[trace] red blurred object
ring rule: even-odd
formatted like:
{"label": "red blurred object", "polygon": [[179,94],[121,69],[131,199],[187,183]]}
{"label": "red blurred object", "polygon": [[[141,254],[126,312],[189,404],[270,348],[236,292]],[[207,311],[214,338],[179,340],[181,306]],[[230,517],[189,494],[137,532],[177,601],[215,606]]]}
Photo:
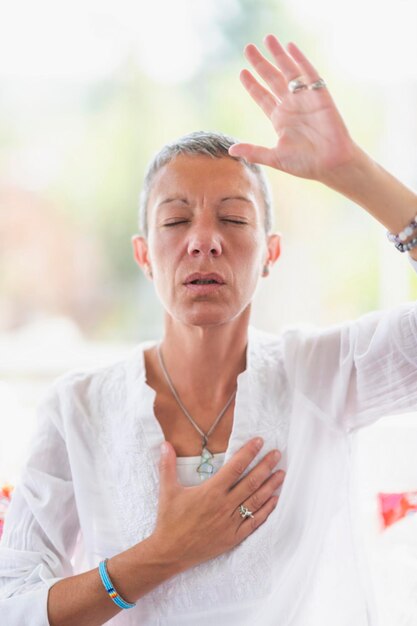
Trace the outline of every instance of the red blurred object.
{"label": "red blurred object", "polygon": [[417,491],[411,491],[413,492],[393,493],[378,493],[379,507],[384,529],[401,519],[409,515],[417,512]]}
{"label": "red blurred object", "polygon": [[0,487],[0,539],[3,531],[4,520],[7,509],[11,500],[12,492],[14,488],[11,484],[7,483]]}

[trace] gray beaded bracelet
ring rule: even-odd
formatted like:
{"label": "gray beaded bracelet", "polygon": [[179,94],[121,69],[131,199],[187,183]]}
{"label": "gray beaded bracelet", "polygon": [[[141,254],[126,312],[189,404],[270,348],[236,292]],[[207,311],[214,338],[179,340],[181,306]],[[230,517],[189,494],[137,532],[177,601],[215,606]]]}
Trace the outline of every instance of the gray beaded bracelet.
{"label": "gray beaded bracelet", "polygon": [[395,246],[400,252],[404,252],[409,251],[416,247],[417,247],[417,238],[414,238],[414,239],[407,243],[408,244],[400,243],[396,243]]}
{"label": "gray beaded bracelet", "polygon": [[[415,217],[405,229],[396,235],[388,231],[387,236],[390,241],[399,244],[405,242],[407,238],[413,235],[417,229],[417,214]],[[405,251],[404,249],[400,251]]]}

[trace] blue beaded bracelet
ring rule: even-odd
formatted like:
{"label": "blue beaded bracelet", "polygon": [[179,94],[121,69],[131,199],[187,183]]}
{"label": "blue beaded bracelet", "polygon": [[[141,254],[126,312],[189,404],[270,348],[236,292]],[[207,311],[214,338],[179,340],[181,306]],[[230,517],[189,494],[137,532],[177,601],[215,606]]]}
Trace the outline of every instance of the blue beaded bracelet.
{"label": "blue beaded bracelet", "polygon": [[113,602],[123,609],[127,609],[135,607],[137,603],[129,603],[122,599],[115,589],[109,578],[106,565],[108,560],[107,558],[99,563],[99,571],[101,579],[106,590]]}

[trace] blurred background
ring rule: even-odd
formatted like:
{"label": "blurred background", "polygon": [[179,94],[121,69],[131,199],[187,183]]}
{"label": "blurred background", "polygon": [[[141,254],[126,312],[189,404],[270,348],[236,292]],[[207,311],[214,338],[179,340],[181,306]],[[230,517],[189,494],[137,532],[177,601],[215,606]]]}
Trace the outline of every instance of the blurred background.
{"label": "blurred background", "polygon": [[[242,50],[249,41],[262,45],[264,35],[273,31],[284,43],[295,40],[323,75],[356,142],[411,187],[417,187],[417,75],[415,71],[417,7],[415,0],[352,0],[348,3],[325,0],[154,0],[148,3],[129,0],[75,0],[66,2],[16,0],[1,7],[0,39],[0,484],[16,482],[36,420],[36,405],[52,380],[69,369],[99,366],[126,354],[136,342],[161,336],[163,312],[151,286],[133,260],[131,238],[137,231],[137,205],[145,164],[164,143],[195,129],[219,130],[248,141],[273,145],[273,129],[239,82],[239,71],[246,66]],[[285,325],[307,323],[323,326],[359,316],[371,310],[389,308],[417,298],[417,278],[404,255],[400,255],[386,239],[384,228],[357,206],[320,185],[267,170],[275,198],[275,226],[283,235],[283,254],[267,280],[261,280],[253,307],[252,324],[278,334]],[[375,492],[417,490],[415,463],[417,414],[387,417],[357,436],[358,501],[367,545],[379,551],[391,530],[380,531]],[[392,623],[402,623],[385,610]],[[411,523],[409,516],[395,526]]]}

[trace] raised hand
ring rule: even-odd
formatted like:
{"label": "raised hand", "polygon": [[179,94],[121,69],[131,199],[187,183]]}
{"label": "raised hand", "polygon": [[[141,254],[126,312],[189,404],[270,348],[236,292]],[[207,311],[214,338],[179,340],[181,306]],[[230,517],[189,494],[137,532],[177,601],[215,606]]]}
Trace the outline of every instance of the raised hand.
{"label": "raised hand", "polygon": [[[357,149],[349,134],[341,116],[334,103],[326,86],[314,89],[310,87],[320,79],[318,72],[294,43],[289,43],[286,51],[274,35],[268,35],[264,41],[273,58],[274,64],[267,60],[253,44],[246,45],[245,55],[258,74],[268,85],[269,89],[260,84],[250,71],[242,70],[240,78],[247,91],[270,119],[277,135],[276,145],[271,148],[245,143],[236,144],[229,149],[230,156],[241,156],[249,161],[267,165],[296,176],[319,180],[326,183],[326,178],[341,166],[350,163]],[[289,91],[288,83],[297,78],[308,87],[294,92]]]}

